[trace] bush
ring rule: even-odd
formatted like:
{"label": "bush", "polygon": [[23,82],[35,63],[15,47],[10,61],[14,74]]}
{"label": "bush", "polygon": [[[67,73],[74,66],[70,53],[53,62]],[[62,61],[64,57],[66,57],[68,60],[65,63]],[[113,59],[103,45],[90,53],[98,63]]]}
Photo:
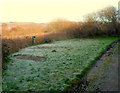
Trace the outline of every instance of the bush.
{"label": "bush", "polygon": [[49,38],[44,38],[44,42],[47,43],[49,43],[53,41]]}
{"label": "bush", "polygon": [[9,48],[7,45],[7,43],[6,45],[3,41],[2,46],[2,68],[3,70],[6,69],[7,66],[6,65],[7,62],[9,62],[9,57],[8,56],[10,55]]}

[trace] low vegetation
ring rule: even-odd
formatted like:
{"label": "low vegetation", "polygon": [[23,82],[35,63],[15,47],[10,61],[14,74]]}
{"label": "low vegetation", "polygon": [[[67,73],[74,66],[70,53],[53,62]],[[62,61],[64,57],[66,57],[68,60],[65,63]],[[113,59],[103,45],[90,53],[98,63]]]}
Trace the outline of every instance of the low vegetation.
{"label": "low vegetation", "polygon": [[[60,41],[57,41],[53,43],[49,44],[43,44],[26,48],[22,50],[19,52],[13,54],[11,58],[14,60],[7,64],[8,65],[8,69],[3,73],[3,90],[6,91],[64,91],[68,90],[71,86],[73,84],[81,80],[81,77],[83,77],[92,65],[106,50],[113,42],[115,42],[120,39],[120,38],[96,38],[98,39],[92,38],[94,39],[72,39]],[[31,57],[31,58],[37,56],[46,58],[43,60],[32,60],[28,58],[29,59],[20,59],[20,56],[18,60],[18,57],[16,57],[22,55],[27,55]]]}
{"label": "low vegetation", "polygon": [[[76,80],[84,75],[86,72],[92,65],[95,61],[97,59],[102,55],[109,46],[109,45],[118,40],[117,36],[118,37],[120,37],[120,24],[119,20],[117,20],[118,15],[117,14],[117,10],[112,6],[110,6],[98,11],[94,13],[88,14],[85,18],[84,22],[72,22],[68,20],[62,19],[57,20],[53,22],[43,24],[31,23],[18,23],[14,22],[6,23],[2,23],[2,26],[0,26],[0,31],[2,28],[2,59],[3,69],[6,69],[4,73],[3,74],[3,90],[7,91],[10,90],[31,90],[42,89],[39,91],[46,90],[51,90],[49,91],[56,90],[64,90],[68,89],[73,82],[77,82]],[[9,58],[13,54],[13,60],[12,62]],[[34,41],[34,44],[32,38],[34,36],[36,37]],[[22,48],[26,48],[26,49],[21,51]],[[24,60],[25,56],[25,59],[30,58],[29,60]],[[30,47],[28,46],[32,46],[31,48],[27,48],[25,47]],[[117,37],[115,38],[109,38],[111,37]],[[50,43],[48,44],[42,44],[44,43]],[[105,38],[100,38],[102,37],[107,37]],[[90,38],[88,39],[83,39],[85,38]],[[20,58],[23,57],[22,59],[17,59]],[[63,40],[64,41],[59,41],[59,40]],[[40,59],[44,59],[45,60],[40,60]],[[38,62],[35,60],[36,58]],[[39,58],[36,57],[39,56]],[[76,39],[73,38],[78,38]],[[14,52],[19,52],[17,53]],[[34,57],[31,56],[36,56]]]}

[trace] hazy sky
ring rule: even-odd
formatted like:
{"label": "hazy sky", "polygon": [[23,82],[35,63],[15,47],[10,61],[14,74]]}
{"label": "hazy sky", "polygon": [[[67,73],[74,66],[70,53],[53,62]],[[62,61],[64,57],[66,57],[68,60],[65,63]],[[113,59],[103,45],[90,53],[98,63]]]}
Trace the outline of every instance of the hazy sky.
{"label": "hazy sky", "polygon": [[0,21],[5,22],[5,21],[8,22],[10,21],[15,22],[15,21],[20,22],[36,22],[41,23],[53,21],[57,19],[62,19],[60,18],[66,19],[72,21],[78,21],[82,20],[84,15],[95,11],[103,8],[107,6],[112,5],[117,7],[118,3],[119,0],[0,0]]}

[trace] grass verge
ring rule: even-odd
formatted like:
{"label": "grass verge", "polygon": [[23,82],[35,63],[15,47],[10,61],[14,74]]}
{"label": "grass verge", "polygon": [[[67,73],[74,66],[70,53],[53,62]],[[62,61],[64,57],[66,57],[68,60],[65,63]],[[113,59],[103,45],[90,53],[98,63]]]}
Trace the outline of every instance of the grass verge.
{"label": "grass verge", "polygon": [[[26,49],[21,50],[21,51],[14,54],[13,55],[12,60],[13,58],[13,62],[8,64],[8,68],[3,76],[4,79],[3,84],[3,90],[8,91],[12,90],[21,91],[19,90],[26,91],[60,91],[65,92],[74,85],[74,84],[82,81],[82,78],[93,65],[97,59],[99,59],[107,49],[110,45],[119,40],[120,38],[97,38],[95,39],[74,39],[59,41],[53,43],[47,44],[43,44],[26,48]],[[15,60],[14,55],[23,55],[38,56],[42,56],[47,58],[47,60],[43,61],[35,61],[20,59],[16,59]],[[11,84],[18,86],[17,87],[17,89],[12,89],[14,88],[8,85]],[[54,53],[53,51],[54,49]]]}

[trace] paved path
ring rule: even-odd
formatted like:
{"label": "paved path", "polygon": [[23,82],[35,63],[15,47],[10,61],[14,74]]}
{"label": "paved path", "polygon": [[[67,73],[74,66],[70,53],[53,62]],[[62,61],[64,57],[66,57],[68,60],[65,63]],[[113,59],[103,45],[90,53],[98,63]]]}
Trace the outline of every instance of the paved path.
{"label": "paved path", "polygon": [[118,42],[113,44],[106,52],[95,64],[89,71],[85,77],[83,78],[83,82],[82,82],[79,84],[74,85],[74,87],[72,87],[68,93],[87,93],[85,92],[90,93],[120,93],[120,83],[117,82],[120,82],[120,66],[119,68],[120,64],[120,41]]}
{"label": "paved path", "polygon": [[119,89],[120,89],[119,87],[119,83],[118,83],[120,79],[119,76],[120,74],[118,74],[120,71],[119,69],[120,63],[119,64],[120,59],[119,61],[120,57],[120,42],[118,43],[114,46],[114,48],[109,49],[102,57],[89,72],[87,76],[86,75],[86,79],[88,82],[89,83],[87,89],[86,87],[86,91],[110,91],[108,92],[114,91],[118,93]]}

